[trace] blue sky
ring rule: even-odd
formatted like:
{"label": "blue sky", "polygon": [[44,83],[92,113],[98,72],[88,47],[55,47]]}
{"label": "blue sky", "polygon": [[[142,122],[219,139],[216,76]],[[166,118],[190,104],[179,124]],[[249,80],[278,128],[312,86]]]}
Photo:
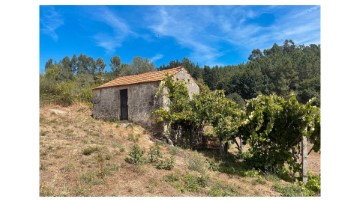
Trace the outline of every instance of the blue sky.
{"label": "blue sky", "polygon": [[[148,58],[158,66],[169,63],[169,61],[186,57],[201,66],[206,65],[222,65],[237,64],[245,62],[253,49],[260,49],[269,48],[275,43],[282,44],[285,39],[292,39],[297,45],[304,44],[320,44],[320,6],[309,6],[40,6],[40,72],[43,72],[46,61],[51,58],[57,61],[68,55],[71,59],[73,54],[79,55],[83,53],[96,59],[101,56],[108,65],[111,57],[118,55],[124,63],[130,63],[132,59],[137,56]],[[109,64],[105,69],[109,70]]]}

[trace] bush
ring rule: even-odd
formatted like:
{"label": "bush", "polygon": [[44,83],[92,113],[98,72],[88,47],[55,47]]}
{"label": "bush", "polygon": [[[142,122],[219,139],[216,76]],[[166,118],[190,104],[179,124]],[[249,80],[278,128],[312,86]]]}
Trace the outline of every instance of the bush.
{"label": "bush", "polygon": [[165,176],[165,181],[168,182],[175,182],[180,180],[180,179],[179,175],[172,173],[172,174]]}
{"label": "bush", "polygon": [[228,185],[229,184],[223,183],[216,183],[215,185],[211,187],[208,193],[209,196],[215,197],[232,196],[238,196],[242,195],[238,192],[238,188],[233,187]]}
{"label": "bush", "polygon": [[316,193],[320,193],[321,188],[320,187],[320,176],[314,176],[310,174],[309,173],[309,178],[307,184],[304,186],[308,189]]}
{"label": "bush", "polygon": [[178,154],[179,152],[179,148],[174,146],[175,147],[171,147],[170,150],[170,154],[174,156]]}
{"label": "bush", "polygon": [[134,144],[131,151],[130,152],[128,157],[126,157],[125,161],[131,164],[140,164],[144,162],[143,156],[145,152],[143,149],[141,149],[139,145],[135,144]]}
{"label": "bush", "polygon": [[155,146],[151,147],[148,154],[149,158],[149,160],[151,163],[156,162],[158,162],[159,158],[163,157],[162,156],[160,151],[160,147],[158,143],[156,143]]}
{"label": "bush", "polygon": [[170,170],[174,168],[175,159],[172,155],[170,158],[165,158],[164,160],[160,159],[156,165],[156,168],[159,169]]}
{"label": "bush", "polygon": [[87,155],[87,156],[92,154],[93,153],[100,150],[99,149],[98,147],[87,147],[89,148],[85,148],[83,151],[83,155]]}
{"label": "bush", "polygon": [[196,192],[200,190],[202,188],[206,187],[208,183],[208,178],[203,176],[198,176],[190,174],[187,174],[183,179],[183,180],[185,184],[186,189],[191,192]]}
{"label": "bush", "polygon": [[188,158],[187,165],[190,170],[192,170],[202,173],[205,171],[205,162],[202,160],[200,155],[196,153],[192,155],[189,155]]}

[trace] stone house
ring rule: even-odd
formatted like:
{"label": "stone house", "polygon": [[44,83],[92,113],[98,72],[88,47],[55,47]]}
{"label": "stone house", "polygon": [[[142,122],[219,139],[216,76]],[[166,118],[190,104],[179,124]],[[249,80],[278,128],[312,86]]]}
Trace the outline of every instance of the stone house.
{"label": "stone house", "polygon": [[141,74],[120,77],[93,89],[93,117],[99,119],[124,120],[128,120],[149,129],[153,129],[156,124],[153,116],[151,112],[162,106],[166,106],[169,104],[165,97],[161,96],[163,98],[155,98],[155,96],[166,75],[173,75],[173,79],[186,81],[190,99],[194,93],[199,93],[200,90],[195,81],[186,70],[186,69],[180,66],[175,68],[159,71],[149,72]]}

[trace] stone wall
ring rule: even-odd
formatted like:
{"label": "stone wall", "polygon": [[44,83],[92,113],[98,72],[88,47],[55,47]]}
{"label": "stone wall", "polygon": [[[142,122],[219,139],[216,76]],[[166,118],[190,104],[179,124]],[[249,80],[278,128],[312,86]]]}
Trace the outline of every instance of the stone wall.
{"label": "stone wall", "polygon": [[[162,131],[161,124],[155,124],[155,117],[150,113],[162,106],[167,108],[170,103],[168,99],[165,95],[168,90],[164,88],[162,95],[158,98],[154,98],[160,86],[160,81],[157,82],[143,83],[124,86],[95,89],[93,91],[93,117],[97,119],[107,119],[120,120],[120,90],[124,89],[128,89],[128,120],[138,124],[149,129],[153,129],[154,132]],[[194,79],[189,75],[185,69],[183,69],[173,76],[175,80],[182,80],[187,82],[187,86],[189,94],[191,100],[194,93],[199,93],[200,90]]]}
{"label": "stone wall", "polygon": [[190,98],[191,100],[193,94],[198,94],[200,92],[200,88],[199,87],[196,83],[195,81],[188,72],[184,69],[178,72],[178,73],[174,75],[174,79],[178,81],[181,80],[187,82],[187,86]]}
{"label": "stone wall", "polygon": [[159,87],[160,82],[153,82],[149,83],[145,83],[123,86],[98,89],[93,90],[93,117],[99,119],[109,119],[120,120],[120,90],[124,89],[128,89],[128,120],[139,124],[145,127],[150,127],[154,122],[154,118],[152,117],[151,112],[159,107],[159,105],[154,98],[157,91]]}

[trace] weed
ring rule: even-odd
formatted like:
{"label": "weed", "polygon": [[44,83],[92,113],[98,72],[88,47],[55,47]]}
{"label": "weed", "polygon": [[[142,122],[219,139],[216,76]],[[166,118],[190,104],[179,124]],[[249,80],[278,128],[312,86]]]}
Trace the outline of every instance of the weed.
{"label": "weed", "polygon": [[297,184],[286,186],[282,185],[278,183],[275,183],[273,187],[277,191],[283,196],[295,197],[296,196],[312,196],[316,194],[312,191],[308,189],[303,185],[300,183],[301,184]]}
{"label": "weed", "polygon": [[160,151],[160,147],[158,143],[156,143],[155,146],[151,147],[148,153],[149,161],[150,163],[157,162],[158,162],[158,161],[162,156]]}
{"label": "weed", "polygon": [[187,165],[190,170],[192,170],[202,173],[205,171],[205,162],[202,160],[200,155],[196,153],[193,154],[188,156]]}
{"label": "weed", "polygon": [[132,134],[128,134],[128,140],[134,142],[135,143],[139,142],[139,140],[140,134],[136,134],[130,133]]}
{"label": "weed", "polygon": [[73,134],[74,131],[70,129],[66,129],[65,134],[67,137],[71,137],[75,134]]}
{"label": "weed", "polygon": [[317,194],[320,194],[320,189],[321,191],[320,184],[320,176],[314,176],[310,174],[309,173],[309,177],[308,181],[305,186],[307,189]]}
{"label": "weed", "polygon": [[79,185],[75,187],[74,191],[74,195],[77,196],[88,196],[88,193],[86,189],[82,186],[79,186]]}
{"label": "weed", "polygon": [[40,170],[46,170],[46,166],[42,163],[40,163]]}
{"label": "weed", "polygon": [[104,160],[103,155],[100,153],[99,152],[97,156],[98,170],[98,175],[102,180],[105,176]]}
{"label": "weed", "polygon": [[143,156],[145,152],[143,149],[141,149],[139,145],[135,144],[134,144],[131,151],[130,150],[129,156],[125,158],[125,161],[131,164],[140,164],[144,162]]}
{"label": "weed", "polygon": [[263,185],[266,184],[266,180],[264,179],[260,176],[259,177],[255,177],[257,178],[252,181],[252,185],[256,185],[259,184]]}
{"label": "weed", "polygon": [[165,181],[170,183],[175,182],[180,180],[180,178],[178,174],[172,173],[170,174],[165,176]]}
{"label": "weed", "polygon": [[40,196],[54,196],[54,190],[53,188],[42,185],[40,187]]}
{"label": "weed", "polygon": [[104,182],[104,180],[97,177],[93,172],[89,171],[90,172],[87,172],[81,175],[81,180],[85,183],[91,185],[96,185],[103,184]]}
{"label": "weed", "polygon": [[217,163],[214,159],[206,158],[206,162],[208,166],[208,169],[212,171],[218,171],[219,169],[219,163]]}
{"label": "weed", "polygon": [[187,190],[191,192],[197,192],[202,188],[206,187],[206,186],[208,182],[208,178],[203,176],[198,176],[190,174],[187,174],[183,179],[186,189]]}
{"label": "weed", "polygon": [[113,175],[113,173],[118,171],[120,170],[120,166],[116,164],[106,164],[104,171],[105,175]]}
{"label": "weed", "polygon": [[148,185],[149,190],[151,193],[154,192],[154,187],[155,189],[158,185],[158,183],[156,179],[152,178],[150,180],[149,178]]}
{"label": "weed", "polygon": [[144,166],[140,164],[136,164],[134,167],[134,172],[140,175],[144,175],[146,171],[145,167]]}
{"label": "weed", "polygon": [[240,196],[241,194],[239,193],[237,188],[231,186],[224,183],[219,182],[217,183],[211,187],[208,193],[209,196],[217,197],[230,196]]}
{"label": "weed", "polygon": [[63,155],[58,154],[54,154],[54,158],[59,159],[59,158],[63,158]]}
{"label": "weed", "polygon": [[172,156],[163,160],[164,159],[160,159],[156,165],[156,168],[159,169],[170,170],[174,168],[175,158],[176,157]]}
{"label": "weed", "polygon": [[64,173],[68,173],[76,168],[75,167],[73,164],[69,164],[65,166],[61,168],[60,167],[60,172]]}
{"label": "weed", "polygon": [[174,156],[178,154],[180,150],[178,149],[180,148],[173,146],[175,147],[170,147],[170,154]]}
{"label": "weed", "polygon": [[83,155],[88,155],[86,156],[90,155],[95,152],[99,151],[99,148],[97,147],[87,147],[89,148],[85,148],[83,151]]}
{"label": "weed", "polygon": [[244,177],[260,177],[260,175],[259,171],[253,169],[251,170],[246,170],[240,171],[240,175]]}
{"label": "weed", "polygon": [[40,136],[45,136],[50,132],[46,131],[41,131],[40,134]]}

